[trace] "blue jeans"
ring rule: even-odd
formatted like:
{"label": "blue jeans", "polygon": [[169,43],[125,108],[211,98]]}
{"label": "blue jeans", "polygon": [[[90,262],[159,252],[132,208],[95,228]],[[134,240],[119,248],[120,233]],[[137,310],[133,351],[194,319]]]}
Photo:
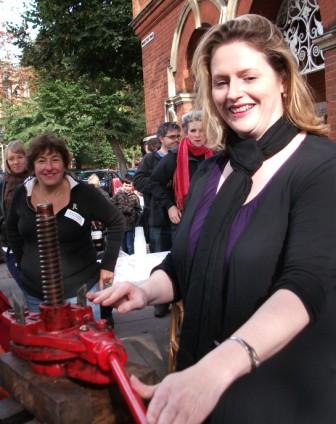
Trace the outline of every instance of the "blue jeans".
{"label": "blue jeans", "polygon": [[133,228],[132,230],[126,231],[125,231],[122,242],[122,250],[129,255],[134,254],[134,245],[135,233],[135,229]]}
{"label": "blue jeans", "polygon": [[[39,305],[44,301],[39,298],[33,296],[29,294],[26,290],[22,289],[26,302],[27,307],[31,312],[35,312],[39,313],[40,312]],[[100,319],[100,305],[87,301],[87,305],[92,307],[93,314],[95,319],[98,320]],[[69,298],[65,299],[68,303],[76,304],[77,302],[77,297],[71,297],[73,298]],[[97,282],[90,290],[91,292],[95,292],[99,290],[98,284]]]}
{"label": "blue jeans", "polygon": [[152,253],[167,251],[171,249],[172,240],[171,242],[171,227],[169,226],[151,226],[149,229],[150,251]]}

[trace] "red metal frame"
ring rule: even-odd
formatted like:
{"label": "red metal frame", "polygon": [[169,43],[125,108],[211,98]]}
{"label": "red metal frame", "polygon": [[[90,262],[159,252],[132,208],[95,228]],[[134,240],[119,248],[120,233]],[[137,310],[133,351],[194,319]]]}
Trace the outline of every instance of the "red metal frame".
{"label": "red metal frame", "polygon": [[75,305],[66,303],[55,306],[48,306],[43,303],[40,307],[40,313],[25,312],[25,324],[16,321],[15,314],[0,292],[0,308],[3,312],[0,318],[0,335],[6,334],[0,340],[5,349],[10,349],[16,356],[30,362],[33,370],[38,373],[53,377],[64,376],[96,384],[108,384],[116,382],[126,401],[136,423],[141,424],[146,423],[145,408],[140,398],[130,385],[129,378],[124,366],[128,356],[112,329],[108,328],[106,320],[94,321],[91,307]]}

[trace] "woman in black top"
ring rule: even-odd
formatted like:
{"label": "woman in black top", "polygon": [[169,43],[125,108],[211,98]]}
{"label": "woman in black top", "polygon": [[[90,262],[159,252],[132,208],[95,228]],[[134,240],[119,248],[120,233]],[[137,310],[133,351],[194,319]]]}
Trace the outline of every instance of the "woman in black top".
{"label": "woman in black top", "polygon": [[239,424],[330,424],[335,421],[336,313],[335,269],[336,255],[336,147],[325,136],[328,128],[315,114],[313,101],[279,29],[265,18],[257,15],[244,15],[213,28],[203,37],[196,51],[193,64],[199,100],[203,104],[204,124],[209,142],[226,144],[223,153],[204,162],[194,176],[175,244],[170,255],[140,288],[124,283],[89,297],[102,304],[117,303],[120,312],[174,299],[182,299],[185,312],[178,355],[178,372],[167,377],[158,386],[146,386],[133,378],[133,386],[143,397],[152,398],[147,413],[148,423],[197,423],[201,422]]}
{"label": "woman in black top", "polygon": [[[28,176],[27,166],[26,151],[23,143],[19,140],[14,140],[9,142],[4,152],[5,166],[5,174],[0,183],[0,212],[1,234],[1,241],[3,246],[8,247],[6,223],[6,220],[16,187],[21,184]],[[10,249],[7,249],[6,256],[6,263],[9,270],[15,280],[19,283],[19,279],[14,256]]]}
{"label": "woman in black top", "polygon": [[[43,299],[41,282],[36,230],[36,208],[38,204],[52,203],[56,218],[59,238],[61,269],[63,277],[65,298],[70,299],[76,296],[78,290],[85,284],[90,291],[98,282],[100,288],[113,281],[113,273],[118,255],[123,233],[122,217],[118,209],[93,186],[75,180],[66,172],[70,163],[71,157],[64,142],[53,134],[44,134],[32,140],[28,150],[28,168],[34,173],[34,177],[18,188],[14,196],[7,222],[9,244],[13,250],[20,270],[21,285],[25,295],[28,308],[36,312]],[[91,221],[102,221],[106,227],[107,240],[105,252],[100,265],[97,261],[96,251],[91,239]]]}

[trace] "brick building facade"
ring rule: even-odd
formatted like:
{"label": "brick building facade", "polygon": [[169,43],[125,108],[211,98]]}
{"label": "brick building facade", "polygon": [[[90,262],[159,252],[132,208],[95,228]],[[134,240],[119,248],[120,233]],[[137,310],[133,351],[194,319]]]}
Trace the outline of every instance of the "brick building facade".
{"label": "brick building facade", "polygon": [[[331,138],[336,141],[336,10],[334,0],[271,0],[267,2],[263,0],[132,0],[133,8],[133,18],[132,25],[136,35],[141,39],[142,51],[146,120],[148,135],[154,134],[157,127],[161,122],[179,120],[182,114],[191,108],[193,97],[193,84],[190,68],[193,53],[201,36],[212,25],[246,13],[257,13],[267,17],[278,24],[297,58],[306,77],[313,90],[316,101],[316,107],[320,114],[325,116],[331,128]],[[300,39],[298,32],[303,35]]]}

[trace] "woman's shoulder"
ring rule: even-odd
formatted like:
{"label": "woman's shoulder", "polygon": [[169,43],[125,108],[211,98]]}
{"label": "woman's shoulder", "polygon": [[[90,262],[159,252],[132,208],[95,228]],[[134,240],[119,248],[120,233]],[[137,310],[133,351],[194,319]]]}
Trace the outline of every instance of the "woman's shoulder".
{"label": "woman's shoulder", "polygon": [[307,166],[311,169],[318,167],[326,163],[335,163],[336,159],[336,144],[329,139],[329,138],[312,134],[308,134],[302,144],[302,148],[299,149],[300,154],[296,155],[297,161],[303,167]]}
{"label": "woman's shoulder", "polygon": [[280,174],[287,177],[281,180],[291,184],[288,185],[297,193],[301,190],[316,184],[326,188],[330,184],[336,181],[336,146],[332,141],[327,138],[311,134],[308,134],[302,144],[286,163]]}
{"label": "woman's shoulder", "polygon": [[227,160],[225,156],[225,151],[221,151],[217,152],[212,156],[209,158],[202,161],[199,166],[197,170],[198,175],[199,174],[204,174],[208,172],[212,169],[214,165],[218,164],[219,166],[223,166],[223,168]]}
{"label": "woman's shoulder", "polygon": [[323,157],[325,155],[329,156],[331,155],[335,155],[336,149],[336,143],[335,143],[330,139],[328,137],[315,135],[313,134],[307,134],[307,135],[304,141],[304,145],[309,149],[311,150],[315,150],[318,155],[319,156]]}
{"label": "woman's shoulder", "polygon": [[91,184],[85,182],[79,181],[75,186],[71,187],[71,198],[79,202],[85,202],[89,207],[94,206],[99,203],[103,202],[105,206],[112,204],[111,199],[108,194],[109,193],[104,194],[102,189],[98,188]]}

